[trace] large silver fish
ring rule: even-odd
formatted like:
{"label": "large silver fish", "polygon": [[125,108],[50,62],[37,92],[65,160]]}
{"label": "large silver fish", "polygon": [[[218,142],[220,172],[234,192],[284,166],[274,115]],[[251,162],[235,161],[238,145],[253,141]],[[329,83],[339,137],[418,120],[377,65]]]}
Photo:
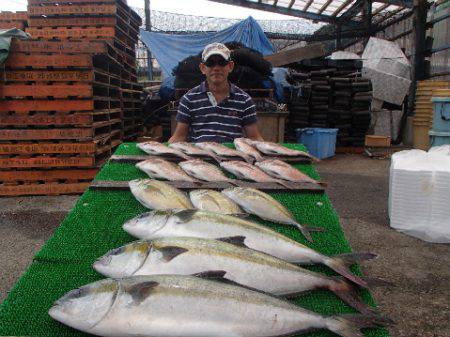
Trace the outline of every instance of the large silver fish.
{"label": "large silver fish", "polygon": [[92,334],[109,337],[242,337],[272,337],[298,334],[317,329],[329,330],[343,337],[365,337],[359,330],[365,327],[373,327],[387,323],[388,320],[360,314],[326,317],[302,308],[294,304],[266,294],[234,285],[192,276],[166,275],[155,275],[151,276],[138,276],[120,279],[104,279],[72,290],[56,301],[49,311],[49,315],[54,319],[73,328]]}
{"label": "large silver fish", "polygon": [[224,169],[233,174],[237,177],[242,179],[254,181],[259,182],[272,182],[281,184],[287,188],[291,187],[288,183],[280,179],[273,178],[267,174],[258,167],[252,164],[241,161],[225,161],[220,163],[220,166]]}
{"label": "large silver fish", "polygon": [[226,238],[234,242],[239,241],[246,247],[266,253],[292,263],[301,264],[322,264],[327,266],[360,286],[367,287],[367,283],[349,270],[348,265],[358,262],[375,258],[376,254],[364,253],[346,254],[330,257],[324,255],[265,226],[239,217],[198,210],[166,210],[164,211],[151,211],[138,216],[126,222],[123,226],[124,230],[133,236],[142,239],[153,239],[167,237],[176,237],[180,236],[215,239]]}
{"label": "large silver fish", "polygon": [[187,237],[174,237],[157,239],[145,241],[137,241],[110,251],[96,261],[93,266],[96,271],[108,277],[124,277],[138,275],[173,274],[182,275],[191,275],[213,270],[226,271],[225,277],[237,283],[269,293],[282,296],[293,295],[317,289],[326,289],[333,292],[348,304],[363,313],[369,313],[373,311],[359,299],[351,285],[344,279],[333,278],[304,269],[298,266],[264,253],[217,240]]}
{"label": "large silver fish", "polygon": [[236,149],[252,157],[257,161],[261,161],[264,159],[263,157],[258,150],[251,145],[251,140],[247,138],[235,138],[234,141],[233,140]]}
{"label": "large silver fish", "polygon": [[236,184],[235,180],[227,177],[219,168],[214,165],[199,159],[195,159],[193,160],[183,161],[179,163],[180,168],[191,176],[201,180],[215,182],[228,182],[234,184]]}
{"label": "large silver fish", "polygon": [[149,142],[137,143],[137,147],[147,153],[151,155],[172,155],[180,157],[187,160],[192,159],[192,158],[186,155],[182,152],[173,148],[171,148],[161,143],[154,141],[147,141]]}
{"label": "large silver fish", "polygon": [[239,157],[243,158],[246,162],[252,163],[253,159],[248,155],[240,151],[229,148],[222,144],[213,142],[201,142],[194,144],[198,147],[202,148],[202,149],[214,152],[217,155],[223,157]]}
{"label": "large silver fish", "polygon": [[318,184],[321,182],[316,181],[300,171],[289,164],[283,161],[276,159],[267,159],[262,161],[254,163],[255,165],[268,174],[273,177],[290,181],[297,182],[308,182]]}
{"label": "large silver fish", "polygon": [[152,179],[139,179],[128,182],[132,193],[139,202],[145,207],[152,209],[193,209],[193,205],[187,197],[186,194],[164,182]]}
{"label": "large silver fish", "polygon": [[267,155],[288,156],[296,156],[307,157],[315,161],[320,161],[319,159],[313,156],[306,152],[292,149],[290,149],[280,144],[272,142],[260,141],[251,141],[251,144],[257,148],[261,152]]}
{"label": "large silver fish", "polygon": [[175,143],[170,143],[168,146],[173,149],[178,150],[186,154],[187,155],[195,157],[196,156],[209,156],[213,158],[218,162],[222,161],[221,160],[220,158],[211,151],[202,149],[189,142],[173,142]]}
{"label": "large silver fish", "polygon": [[154,157],[138,163],[135,166],[150,176],[150,178],[161,179],[172,181],[188,181],[193,182],[197,181],[197,180],[188,175],[176,164],[157,157]]}
{"label": "large silver fish", "polygon": [[245,215],[242,209],[233,201],[227,197],[223,194],[214,190],[202,189],[199,189],[189,192],[189,196],[192,203],[196,209],[209,211],[223,214],[240,215]]}
{"label": "large silver fish", "polygon": [[261,191],[251,188],[234,187],[236,188],[229,188],[221,191],[227,196],[241,206],[245,212],[256,215],[261,218],[278,223],[292,225],[296,226],[307,239],[312,242],[312,238],[309,232],[312,231],[324,231],[324,228],[307,226],[299,223],[295,220],[293,214],[284,206],[269,195]]}

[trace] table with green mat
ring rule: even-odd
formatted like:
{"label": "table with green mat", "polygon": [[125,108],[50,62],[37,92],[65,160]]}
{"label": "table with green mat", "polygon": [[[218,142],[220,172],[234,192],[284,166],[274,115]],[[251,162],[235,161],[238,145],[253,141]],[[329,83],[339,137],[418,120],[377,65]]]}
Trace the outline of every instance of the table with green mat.
{"label": "table with green mat", "polygon": [[[122,229],[122,223],[148,210],[141,205],[129,191],[87,190],[80,198],[74,208],[53,235],[35,256],[33,262],[0,306],[0,336],[79,336],[86,335],[51,319],[47,312],[53,303],[68,291],[104,278],[93,270],[92,265],[95,260],[110,250],[135,240]],[[331,255],[350,252],[351,248],[345,238],[339,223],[339,219],[326,194],[314,193],[299,193],[285,191],[272,193],[273,197],[285,205],[301,223],[324,227],[326,232],[312,233],[314,243],[308,243],[296,228],[267,222],[252,216],[253,220],[264,224],[326,255]],[[356,312],[330,292],[323,290],[310,292],[291,300],[305,308],[328,316]],[[148,178],[144,173],[135,168],[133,164],[108,162],[97,175],[96,180],[106,180],[127,181],[139,178]],[[116,155],[140,155],[145,154],[132,143],[124,143],[116,151]],[[372,337],[385,337],[390,335],[384,328],[363,329],[365,336]],[[320,179],[312,165],[294,165],[303,172],[315,179]],[[332,332],[322,330],[302,335],[314,337],[335,336]],[[365,302],[373,306],[375,302],[367,290],[358,290]],[[323,266],[312,266],[306,268],[334,276],[332,271]],[[303,146],[296,144],[285,144],[290,148],[305,150]],[[354,265],[351,270],[360,275],[360,269]]]}

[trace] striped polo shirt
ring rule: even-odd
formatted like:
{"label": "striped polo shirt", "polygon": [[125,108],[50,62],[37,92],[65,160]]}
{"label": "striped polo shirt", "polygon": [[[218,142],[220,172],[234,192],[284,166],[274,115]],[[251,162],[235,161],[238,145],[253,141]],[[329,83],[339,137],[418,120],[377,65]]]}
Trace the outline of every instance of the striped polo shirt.
{"label": "striped polo shirt", "polygon": [[231,142],[236,138],[243,137],[243,127],[257,122],[256,109],[255,105],[250,96],[241,89],[230,83],[230,95],[218,104],[213,94],[208,91],[206,82],[204,82],[192,89],[183,96],[180,101],[176,118],[178,122],[189,124],[189,141],[196,142],[214,141],[215,142]]}

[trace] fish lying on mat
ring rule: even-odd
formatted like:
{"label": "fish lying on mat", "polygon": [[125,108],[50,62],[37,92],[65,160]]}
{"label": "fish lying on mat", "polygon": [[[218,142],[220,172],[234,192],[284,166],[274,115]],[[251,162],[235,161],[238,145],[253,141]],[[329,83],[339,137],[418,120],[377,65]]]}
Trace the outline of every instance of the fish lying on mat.
{"label": "fish lying on mat", "polygon": [[176,164],[157,157],[154,157],[138,163],[135,166],[147,174],[152,178],[159,179],[163,179],[171,181],[188,181],[193,182],[198,181],[187,174]]}
{"label": "fish lying on mat", "polygon": [[314,161],[320,161],[319,159],[311,155],[306,152],[292,149],[290,149],[280,144],[271,142],[251,141],[251,144],[255,147],[261,152],[267,155],[286,156],[298,156],[305,157],[309,158]]}
{"label": "fish lying on mat", "polygon": [[173,274],[182,275],[190,275],[211,270],[222,270],[226,272],[225,277],[237,283],[269,293],[282,296],[293,295],[317,289],[326,289],[332,291],[346,303],[363,313],[370,313],[374,311],[360,300],[352,285],[344,279],[330,277],[311,271],[264,253],[218,240],[188,237],[174,237],[134,242],[110,251],[96,261],[93,266],[96,271],[108,277],[124,277],[138,275]]}
{"label": "fish lying on mat", "polygon": [[189,196],[192,203],[196,209],[209,211],[223,214],[238,215],[246,215],[240,207],[232,200],[221,193],[213,190],[203,189],[197,189],[189,192]]}
{"label": "fish lying on mat", "polygon": [[138,276],[120,279],[104,279],[72,290],[56,301],[49,311],[49,315],[57,321],[84,332],[101,336],[148,337],[272,337],[303,333],[316,329],[324,329],[329,330],[343,337],[364,337],[359,329],[390,323],[387,319],[358,314],[326,317],[302,308],[294,304],[260,292],[224,282],[219,280],[220,273],[216,272],[203,275],[212,279],[204,279],[192,276],[168,275]]}
{"label": "fish lying on mat", "polygon": [[254,160],[248,155],[244,153],[237,150],[231,149],[222,144],[217,143],[213,142],[202,142],[200,143],[196,143],[195,145],[205,150],[211,151],[215,153],[217,155],[223,157],[240,157],[244,159],[246,161],[250,163]]}
{"label": "fish lying on mat", "polygon": [[137,143],[137,147],[147,153],[151,155],[172,155],[183,158],[187,160],[192,159],[192,158],[186,155],[182,152],[173,148],[168,147],[161,143],[154,141],[147,141],[149,142]]}
{"label": "fish lying on mat", "polygon": [[208,156],[213,158],[218,162],[222,161],[221,160],[221,159],[211,151],[202,149],[189,142],[174,142],[176,143],[171,143],[168,145],[169,147],[182,152],[190,156]]}
{"label": "fish lying on mat", "polygon": [[259,168],[251,164],[245,162],[239,161],[225,161],[220,163],[220,166],[224,169],[233,174],[237,177],[242,179],[254,181],[259,182],[272,182],[280,184],[287,188],[291,188],[290,184],[282,180],[274,178],[268,175],[263,171]]}
{"label": "fish lying on mat", "polygon": [[185,161],[179,163],[179,165],[187,174],[200,180],[208,181],[213,182],[228,182],[232,184],[236,184],[235,180],[227,177],[219,168],[214,165],[199,159],[195,159],[191,160]]}
{"label": "fish lying on mat", "polygon": [[252,157],[257,161],[261,161],[264,159],[260,152],[251,145],[251,140],[246,138],[238,138],[234,139],[234,144],[236,149]]}
{"label": "fish lying on mat", "polygon": [[139,202],[144,206],[151,209],[193,209],[193,205],[187,197],[186,194],[164,182],[152,179],[139,179],[128,182],[132,193]]}
{"label": "fish lying on mat", "polygon": [[276,159],[267,159],[262,161],[254,163],[255,165],[268,174],[273,177],[290,181],[295,182],[308,182],[318,184],[321,182],[316,181],[300,171],[289,164],[283,161]]}
{"label": "fish lying on mat", "polygon": [[378,257],[373,253],[362,253],[346,254],[329,257],[322,254],[267,227],[252,221],[238,217],[200,210],[164,210],[147,212],[128,221],[123,225],[123,229],[131,235],[141,239],[151,239],[182,236],[213,239],[226,238],[234,242],[239,241],[244,245],[249,248],[266,253],[292,263],[301,264],[323,264],[355,283],[366,288],[368,283],[351,272],[348,266],[354,263],[372,259]]}
{"label": "fish lying on mat", "polygon": [[252,188],[234,187],[236,188],[229,188],[221,191],[227,196],[238,204],[247,213],[256,215],[260,218],[278,223],[297,226],[306,239],[312,242],[312,238],[309,232],[312,231],[324,231],[324,228],[318,227],[312,227],[300,224],[295,220],[291,212],[285,207],[268,194]]}

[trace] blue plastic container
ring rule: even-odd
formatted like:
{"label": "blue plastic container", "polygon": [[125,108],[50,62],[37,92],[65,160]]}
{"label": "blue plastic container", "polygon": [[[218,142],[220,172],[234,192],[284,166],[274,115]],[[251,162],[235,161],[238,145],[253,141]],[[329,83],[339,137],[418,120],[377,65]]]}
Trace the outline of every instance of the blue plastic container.
{"label": "blue plastic container", "polygon": [[296,129],[298,143],[301,143],[306,146],[309,152],[314,156],[318,158],[322,159],[334,156],[336,147],[336,141],[338,129],[332,128],[304,128],[300,129]]}
{"label": "blue plastic container", "polygon": [[432,100],[434,106],[433,111],[433,125],[432,130],[436,132],[450,132],[450,97],[433,97]]}
{"label": "blue plastic container", "polygon": [[432,130],[429,131],[430,141],[430,146],[433,147],[448,144],[450,144],[450,132],[440,132]]}

